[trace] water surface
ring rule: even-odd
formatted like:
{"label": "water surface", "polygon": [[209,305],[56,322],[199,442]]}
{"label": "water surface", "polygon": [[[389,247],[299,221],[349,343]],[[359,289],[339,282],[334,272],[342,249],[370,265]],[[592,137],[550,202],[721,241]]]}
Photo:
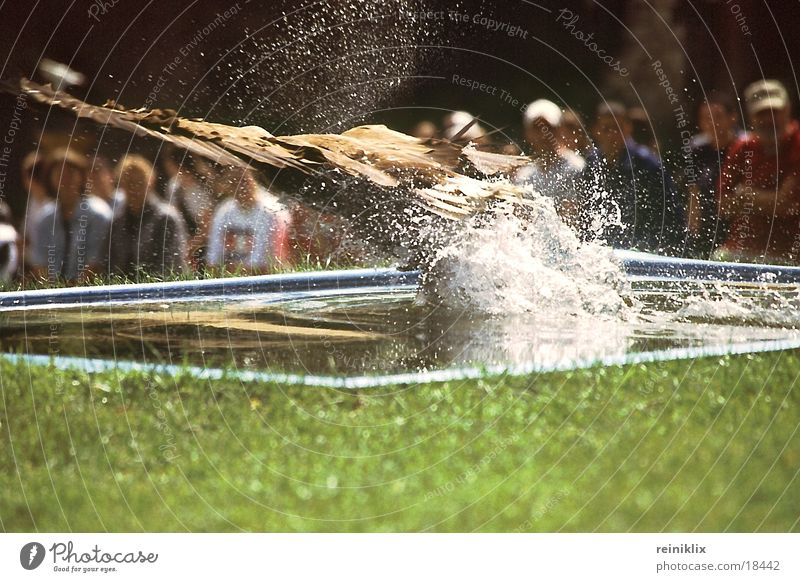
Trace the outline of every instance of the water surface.
{"label": "water surface", "polygon": [[[156,303],[152,302],[15,310],[0,312],[1,351],[27,355],[98,359],[103,361],[159,365],[187,365],[197,369],[218,369],[322,377],[373,377],[403,374],[424,374],[444,370],[535,371],[580,367],[598,363],[611,363],[798,347],[800,332],[786,322],[752,321],[758,313],[771,314],[779,307],[777,291],[748,292],[747,308],[732,309],[730,297],[678,288],[673,285],[641,285],[632,291],[628,301],[637,304],[637,315],[627,320],[526,313],[491,316],[419,302],[415,292],[405,288],[372,289],[287,296],[277,302],[274,295],[255,295],[232,299]],[[748,315],[737,320],[737,313]]]}

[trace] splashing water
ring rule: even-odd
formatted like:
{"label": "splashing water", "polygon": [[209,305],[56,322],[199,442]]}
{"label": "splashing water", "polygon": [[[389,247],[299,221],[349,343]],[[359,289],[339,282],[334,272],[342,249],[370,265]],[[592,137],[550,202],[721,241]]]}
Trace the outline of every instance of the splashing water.
{"label": "splashing water", "polygon": [[679,308],[670,316],[673,321],[696,322],[732,323],[741,325],[777,327],[788,329],[800,329],[800,289],[796,287],[778,290],[770,286],[769,282],[763,282],[745,291],[738,290],[719,283],[712,284],[707,288],[693,294],[686,291]]}
{"label": "splashing water", "polygon": [[[426,57],[420,46],[436,44],[448,33],[446,22],[424,18],[427,5],[421,0],[347,0],[343,2],[312,3],[295,10],[287,10],[282,19],[249,36],[239,49],[242,62],[231,79],[241,100],[243,116],[261,117],[259,110],[271,118],[270,130],[337,131],[370,120],[373,111],[395,99],[406,83],[411,83]],[[588,315],[618,318],[626,315],[630,309],[624,298],[625,274],[609,249],[596,244],[581,244],[571,229],[560,220],[550,200],[530,190],[531,217],[520,218],[509,209],[497,208],[492,219],[476,218],[445,234],[436,229],[442,225],[434,221],[427,234],[419,223],[412,232],[401,232],[397,239],[428,239],[437,250],[426,274],[427,287],[437,286],[436,295],[452,307],[464,307],[481,313],[500,314],[546,311],[566,315]],[[393,208],[380,210],[383,217],[392,215]]]}
{"label": "splashing water", "polygon": [[622,267],[615,258],[610,248],[594,243],[582,243],[558,215],[551,200],[530,189],[527,196],[531,202],[528,217],[519,217],[510,206],[500,206],[487,224],[485,218],[470,220],[435,253],[431,270],[425,276],[428,287],[433,283],[438,297],[449,306],[498,315],[528,312],[543,313],[553,316],[597,316],[616,319],[629,317],[633,310],[625,298],[628,285]]}
{"label": "splashing water", "polygon": [[423,276],[423,287],[446,307],[495,316],[531,313],[554,318],[589,319],[633,323],[638,321],[668,325],[672,322],[800,329],[800,286],[776,286],[768,280],[744,285],[683,280],[676,273],[669,304],[653,300],[648,292],[634,288],[610,246],[581,242],[570,227],[563,222],[555,210],[552,200],[528,188],[526,194],[531,203],[527,216],[519,216],[514,206],[498,206],[491,217],[474,217],[452,233],[428,232],[428,238],[439,242],[428,271]]}

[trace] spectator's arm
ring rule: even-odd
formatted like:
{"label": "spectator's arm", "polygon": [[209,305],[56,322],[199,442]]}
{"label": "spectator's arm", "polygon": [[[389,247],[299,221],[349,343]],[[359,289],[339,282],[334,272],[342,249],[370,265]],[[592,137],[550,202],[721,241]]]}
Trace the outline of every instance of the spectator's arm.
{"label": "spectator's arm", "polygon": [[219,267],[223,266],[223,252],[224,220],[223,213],[219,211],[219,206],[217,210],[214,214],[208,234],[207,257],[207,264],[212,267]]}
{"label": "spectator's arm", "polygon": [[185,223],[180,215],[169,215],[165,217],[163,247],[163,271],[166,273],[177,273],[185,271],[187,267],[188,241],[188,233]]}
{"label": "spectator's arm", "polygon": [[111,214],[106,217],[96,217],[90,222],[86,232],[86,246],[85,266],[79,278],[83,281],[87,280],[98,274],[103,274],[108,272],[109,264],[109,258],[108,254],[109,248],[108,241],[111,225]]}
{"label": "spectator's arm", "polygon": [[283,211],[276,214],[276,224],[275,228],[273,253],[274,257],[278,263],[283,264],[288,263],[290,259],[290,239],[289,235],[290,229],[290,219],[288,211],[284,212]]}
{"label": "spectator's arm", "polygon": [[30,237],[38,242],[35,244],[26,244],[25,268],[32,277],[36,279],[51,280],[55,279],[60,274],[61,264],[48,266],[48,258],[52,255],[55,259],[55,252],[51,253],[49,249],[55,250],[56,246],[55,226],[53,222],[53,217],[49,215],[48,219],[42,218],[34,223],[35,237]]}

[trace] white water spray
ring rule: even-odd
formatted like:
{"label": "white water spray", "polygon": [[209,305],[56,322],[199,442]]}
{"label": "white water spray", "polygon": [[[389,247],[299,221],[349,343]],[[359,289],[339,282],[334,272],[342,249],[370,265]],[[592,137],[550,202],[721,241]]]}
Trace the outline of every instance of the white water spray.
{"label": "white water spray", "polygon": [[529,189],[528,194],[531,204],[525,217],[519,217],[511,205],[499,205],[491,219],[472,219],[437,251],[434,257],[431,270],[426,274],[426,283],[433,284],[440,299],[450,307],[497,315],[529,312],[546,314],[550,316],[595,316],[614,319],[627,318],[632,312],[625,300],[627,285],[623,269],[609,248],[595,243],[581,243],[571,228],[562,221],[549,198]]}

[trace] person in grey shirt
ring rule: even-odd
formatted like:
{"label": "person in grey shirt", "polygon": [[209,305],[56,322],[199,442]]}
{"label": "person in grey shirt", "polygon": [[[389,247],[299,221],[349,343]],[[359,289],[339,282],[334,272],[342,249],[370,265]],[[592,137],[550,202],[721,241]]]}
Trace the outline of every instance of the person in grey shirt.
{"label": "person in grey shirt", "polygon": [[71,282],[84,280],[93,274],[103,273],[107,270],[109,230],[112,218],[111,210],[105,202],[94,196],[86,196],[84,192],[87,175],[86,162],[82,156],[70,150],[62,150],[55,153],[48,161],[46,181],[54,199],[44,206],[31,226],[34,231],[34,243],[30,250],[27,267],[33,275],[50,280],[63,279]]}
{"label": "person in grey shirt", "polygon": [[154,194],[155,176],[152,164],[139,155],[129,155],[120,162],[117,172],[119,188],[125,193],[125,212],[113,221],[111,232],[111,252],[110,269],[115,272],[134,277],[139,273],[162,276],[179,273],[187,270],[187,258],[188,232],[183,218],[175,208],[163,202]]}

